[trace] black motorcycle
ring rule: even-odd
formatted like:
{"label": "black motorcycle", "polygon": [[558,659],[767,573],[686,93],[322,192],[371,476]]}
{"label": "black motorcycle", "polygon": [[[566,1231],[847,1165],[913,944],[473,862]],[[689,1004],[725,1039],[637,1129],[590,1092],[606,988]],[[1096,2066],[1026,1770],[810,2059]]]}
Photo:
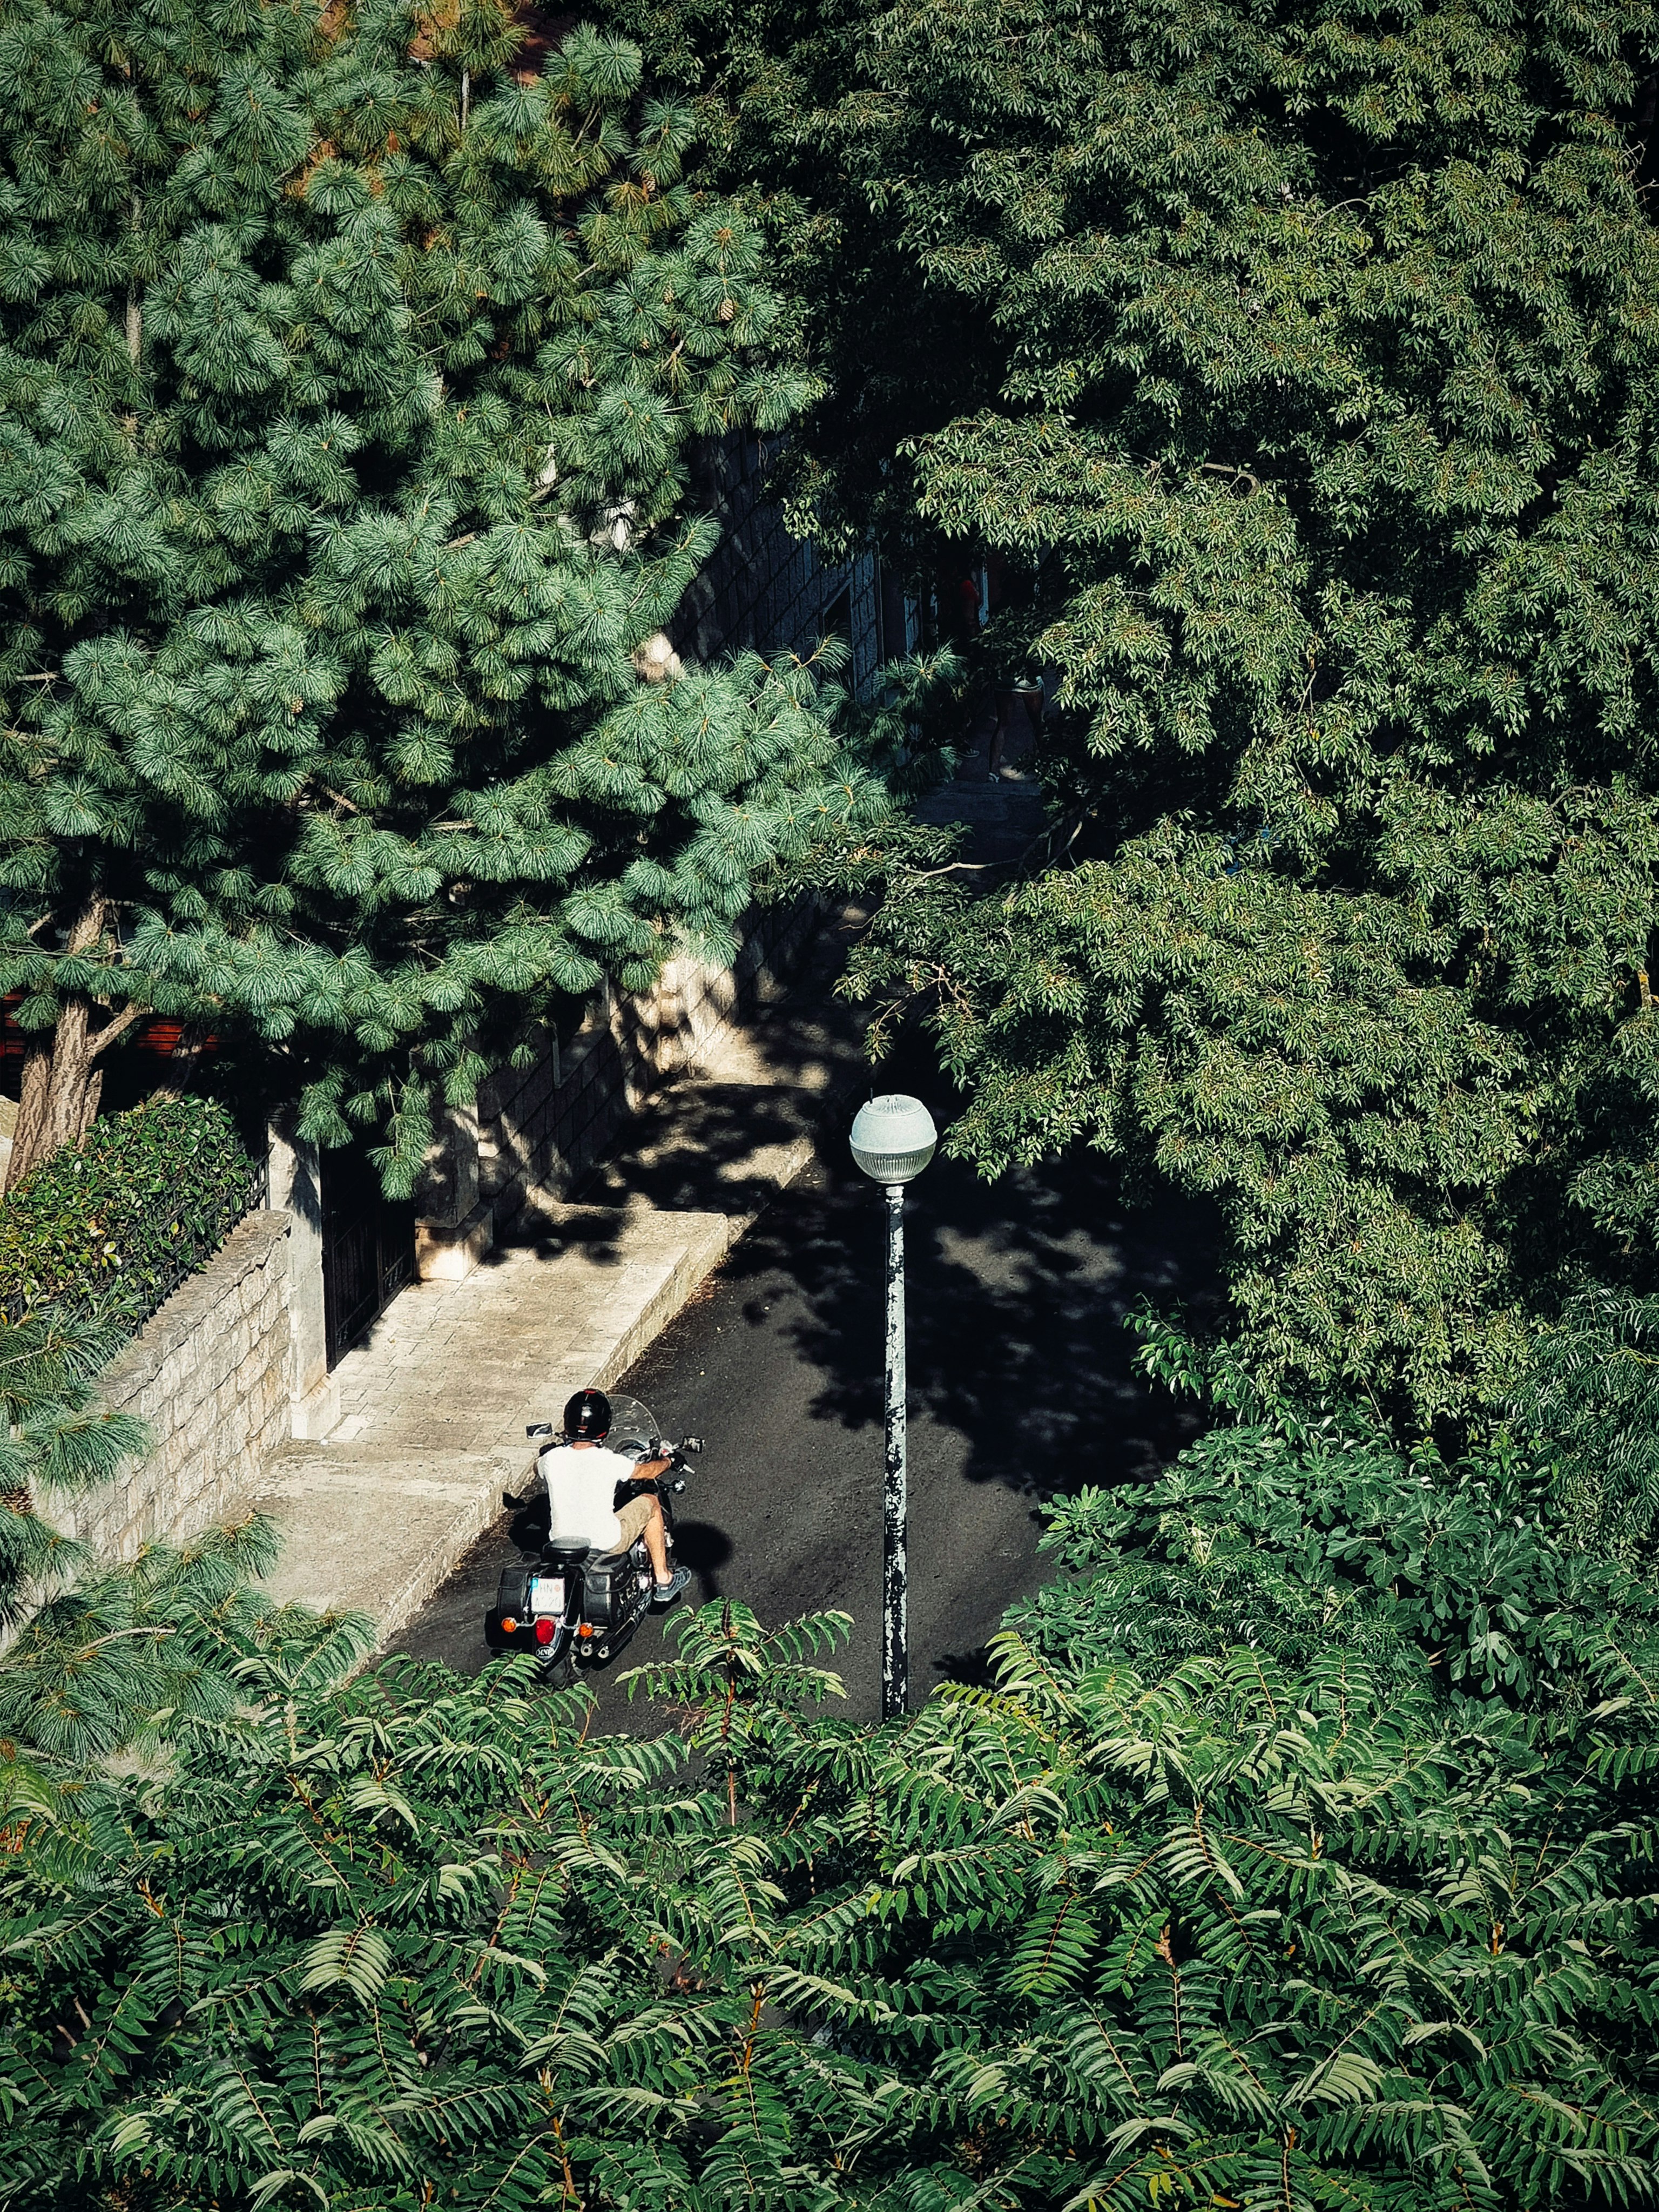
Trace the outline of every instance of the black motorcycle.
{"label": "black motorcycle", "polygon": [[[550,1422],[530,1425],[526,1434],[538,1443],[536,1474],[541,1489],[523,1498],[504,1492],[504,1502],[520,1511],[513,1534],[523,1556],[501,1571],[496,1602],[485,1622],[485,1641],[493,1653],[530,1652],[536,1657],[539,1677],[558,1687],[568,1683],[575,1668],[605,1666],[625,1644],[652,1603],[654,1577],[643,1538],[621,1552],[604,1553],[585,1543],[553,1538],[548,1532],[550,1511],[543,1456],[568,1441]],[[671,1565],[674,1546],[672,1497],[684,1491],[685,1460],[702,1450],[702,1440],[690,1436],[675,1443],[661,1437],[647,1409],[631,1398],[613,1396],[608,1448],[637,1464],[666,1457],[670,1468],[648,1484],[626,1480],[617,1487],[617,1504],[651,1488],[660,1497]]]}

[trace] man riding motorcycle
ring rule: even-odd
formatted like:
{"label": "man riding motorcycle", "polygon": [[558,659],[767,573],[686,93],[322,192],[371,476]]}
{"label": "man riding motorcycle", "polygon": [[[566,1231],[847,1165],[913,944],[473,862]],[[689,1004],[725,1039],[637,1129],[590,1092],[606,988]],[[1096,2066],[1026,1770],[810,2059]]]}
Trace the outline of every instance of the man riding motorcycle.
{"label": "man riding motorcycle", "polygon": [[550,1537],[590,1544],[604,1553],[623,1552],[642,1536],[653,1574],[653,1603],[662,1607],[673,1602],[690,1584],[690,1572],[681,1566],[670,1571],[662,1504],[654,1487],[629,1499],[619,1510],[614,1504],[615,1491],[622,1483],[653,1484],[673,1464],[667,1456],[638,1464],[606,1448],[612,1417],[610,1401],[603,1392],[590,1388],[571,1396],[562,1414],[566,1444],[540,1455],[550,1502]]}

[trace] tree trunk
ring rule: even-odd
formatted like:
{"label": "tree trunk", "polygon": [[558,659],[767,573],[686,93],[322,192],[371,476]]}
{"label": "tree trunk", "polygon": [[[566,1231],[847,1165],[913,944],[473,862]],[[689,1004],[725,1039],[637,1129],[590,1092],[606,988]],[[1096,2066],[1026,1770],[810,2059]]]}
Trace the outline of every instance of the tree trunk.
{"label": "tree trunk", "polygon": [[5,1168],[3,1188],[14,1188],[27,1170],[23,1162],[32,1165],[40,1156],[40,1133],[45,1120],[50,1092],[53,1053],[51,1041],[40,1041],[36,1034],[26,1043],[20,1103],[12,1149]]}
{"label": "tree trunk", "polygon": [[[95,1031],[92,1024],[94,1001],[79,994],[64,1001],[49,1041],[44,1035],[31,1039],[26,1050],[20,1109],[3,1190],[14,1190],[28,1173],[66,1145],[79,1144],[96,1115],[103,1072],[95,1065],[103,1051],[141,1017],[141,1008],[130,1005]],[[112,915],[112,902],[96,895],[89,898],[70,933],[64,949],[71,952],[86,951],[102,939]]]}
{"label": "tree trunk", "polygon": [[[105,1071],[100,1064],[92,1067],[83,1089],[80,1125],[75,1142],[78,1143],[83,1140],[96,1118],[101,1103],[101,1094]],[[94,1041],[93,1050],[98,1048]]]}
{"label": "tree trunk", "polygon": [[31,1044],[26,1056],[22,1098],[6,1177],[6,1190],[14,1189],[31,1170],[67,1144],[78,1142],[87,1123],[88,1095],[92,1071],[89,1030],[90,1005],[84,998],[76,998],[63,1005],[50,1044]]}

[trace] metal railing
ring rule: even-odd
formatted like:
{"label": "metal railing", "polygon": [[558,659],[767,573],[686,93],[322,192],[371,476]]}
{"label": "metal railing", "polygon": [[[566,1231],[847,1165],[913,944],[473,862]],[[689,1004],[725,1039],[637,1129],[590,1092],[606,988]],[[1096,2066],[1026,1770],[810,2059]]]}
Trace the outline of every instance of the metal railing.
{"label": "metal railing", "polygon": [[129,1217],[122,1224],[122,1237],[149,1246],[137,1267],[112,1268],[101,1280],[83,1276],[78,1285],[44,1291],[38,1286],[8,1296],[0,1290],[0,1321],[14,1324],[48,1309],[66,1319],[90,1320],[136,1335],[187,1280],[202,1271],[243,1220],[270,1205],[269,1159],[262,1153],[251,1158],[248,1174],[226,1194],[226,1203],[193,1233],[182,1236],[159,1267],[151,1264],[149,1255],[155,1248],[141,1232],[165,1221],[173,1206],[156,1205]]}
{"label": "metal railing", "polygon": [[204,1269],[236,1228],[252,1214],[268,1208],[270,1194],[269,1158],[263,1152],[254,1159],[251,1174],[244,1183],[241,1205],[233,1218],[225,1218],[217,1234],[191,1238],[188,1248],[181,1248],[173,1271],[149,1287],[151,1293],[146,1311],[132,1325],[135,1332],[147,1322],[185,1282]]}

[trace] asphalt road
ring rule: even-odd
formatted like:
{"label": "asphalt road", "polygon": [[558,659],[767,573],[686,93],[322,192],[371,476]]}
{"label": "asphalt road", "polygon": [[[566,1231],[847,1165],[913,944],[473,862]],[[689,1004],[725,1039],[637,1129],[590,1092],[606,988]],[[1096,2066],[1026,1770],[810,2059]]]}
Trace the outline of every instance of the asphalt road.
{"label": "asphalt road", "polygon": [[[1043,1498],[1080,1484],[1129,1479],[1168,1453],[1182,1437],[1180,1409],[1134,1379],[1121,1315],[1145,1291],[1162,1303],[1206,1289],[1205,1224],[1194,1214],[1140,1220],[1125,1213],[1109,1173],[1085,1157],[983,1185],[961,1164],[937,1160],[908,1200],[911,1679],[914,1700],[946,1675],[975,1674],[1005,1607],[1052,1570],[1037,1548]],[[855,1638],[839,1659],[850,1717],[872,1717],[878,1709],[884,1227],[880,1194],[848,1164],[813,1167],[773,1206],[696,1299],[617,1386],[645,1401],[665,1434],[699,1433],[708,1446],[676,1508],[679,1555],[697,1577],[691,1598],[739,1597],[767,1624],[831,1607],[853,1614]],[[516,1556],[505,1514],[410,1626],[404,1648],[471,1674],[487,1662],[480,1627],[502,1565]],[[602,1726],[644,1725],[614,1679],[661,1649],[662,1626],[652,1615],[596,1685]]]}

